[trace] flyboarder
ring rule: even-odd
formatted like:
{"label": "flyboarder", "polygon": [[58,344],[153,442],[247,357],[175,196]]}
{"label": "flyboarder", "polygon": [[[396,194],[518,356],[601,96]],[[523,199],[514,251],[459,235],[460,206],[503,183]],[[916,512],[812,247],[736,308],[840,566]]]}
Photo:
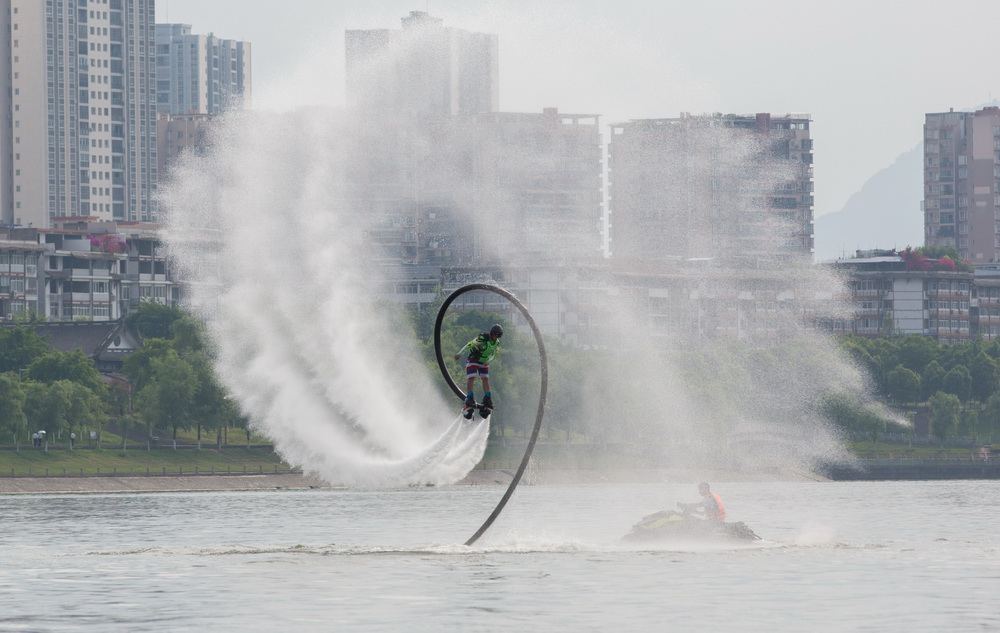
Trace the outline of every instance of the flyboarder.
{"label": "flyboarder", "polygon": [[494,407],[489,380],[489,362],[498,356],[500,339],[503,335],[502,325],[496,324],[491,327],[489,332],[481,334],[464,346],[454,357],[457,362],[464,351],[469,350],[466,366],[467,382],[467,396],[464,403],[463,414],[467,419],[471,419],[476,406],[474,394],[474,382],[476,377],[480,377],[484,392],[484,396],[480,411],[484,418],[488,416]]}

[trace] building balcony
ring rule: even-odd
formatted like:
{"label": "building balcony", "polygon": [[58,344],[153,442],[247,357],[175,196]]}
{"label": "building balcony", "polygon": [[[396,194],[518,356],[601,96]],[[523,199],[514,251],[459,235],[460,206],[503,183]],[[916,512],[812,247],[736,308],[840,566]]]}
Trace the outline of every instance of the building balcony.
{"label": "building balcony", "polygon": [[882,331],[881,327],[869,327],[855,326],[854,333],[860,336],[864,336],[875,337],[881,335]]}
{"label": "building balcony", "polygon": [[110,299],[110,293],[78,293],[74,292],[72,293],[65,293],[63,294],[68,295],[70,300],[76,303],[81,303],[108,302]]}

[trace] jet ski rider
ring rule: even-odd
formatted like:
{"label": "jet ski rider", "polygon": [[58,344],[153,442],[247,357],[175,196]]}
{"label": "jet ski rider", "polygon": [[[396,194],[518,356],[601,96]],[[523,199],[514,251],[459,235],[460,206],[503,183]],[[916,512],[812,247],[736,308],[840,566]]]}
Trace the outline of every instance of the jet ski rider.
{"label": "jet ski rider", "polygon": [[698,485],[699,494],[703,497],[702,502],[687,504],[678,502],[678,505],[686,515],[690,513],[697,517],[708,521],[722,523],[726,517],[726,513],[724,505],[719,495],[710,491],[710,487],[708,483],[703,482]]}

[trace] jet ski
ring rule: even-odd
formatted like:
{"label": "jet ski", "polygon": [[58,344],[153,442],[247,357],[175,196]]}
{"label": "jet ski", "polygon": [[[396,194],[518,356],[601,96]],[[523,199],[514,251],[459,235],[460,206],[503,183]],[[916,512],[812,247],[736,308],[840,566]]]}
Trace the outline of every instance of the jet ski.
{"label": "jet ski", "polygon": [[646,516],[633,526],[630,532],[623,537],[623,541],[636,542],[679,541],[751,541],[762,540],[744,522],[724,522],[708,521],[687,513],[670,510],[664,510]]}

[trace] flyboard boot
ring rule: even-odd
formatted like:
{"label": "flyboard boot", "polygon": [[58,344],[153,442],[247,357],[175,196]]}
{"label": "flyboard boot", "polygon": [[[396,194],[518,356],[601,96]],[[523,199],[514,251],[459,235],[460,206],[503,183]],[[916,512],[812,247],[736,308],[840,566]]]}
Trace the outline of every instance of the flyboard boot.
{"label": "flyboard boot", "polygon": [[471,420],[474,414],[476,407],[476,403],[474,398],[471,394],[467,396],[464,402],[462,412],[463,417],[468,420]]}
{"label": "flyboard boot", "polygon": [[494,407],[494,404],[491,396],[486,396],[483,401],[482,405],[480,407],[480,415],[483,419],[487,419],[490,415]]}

